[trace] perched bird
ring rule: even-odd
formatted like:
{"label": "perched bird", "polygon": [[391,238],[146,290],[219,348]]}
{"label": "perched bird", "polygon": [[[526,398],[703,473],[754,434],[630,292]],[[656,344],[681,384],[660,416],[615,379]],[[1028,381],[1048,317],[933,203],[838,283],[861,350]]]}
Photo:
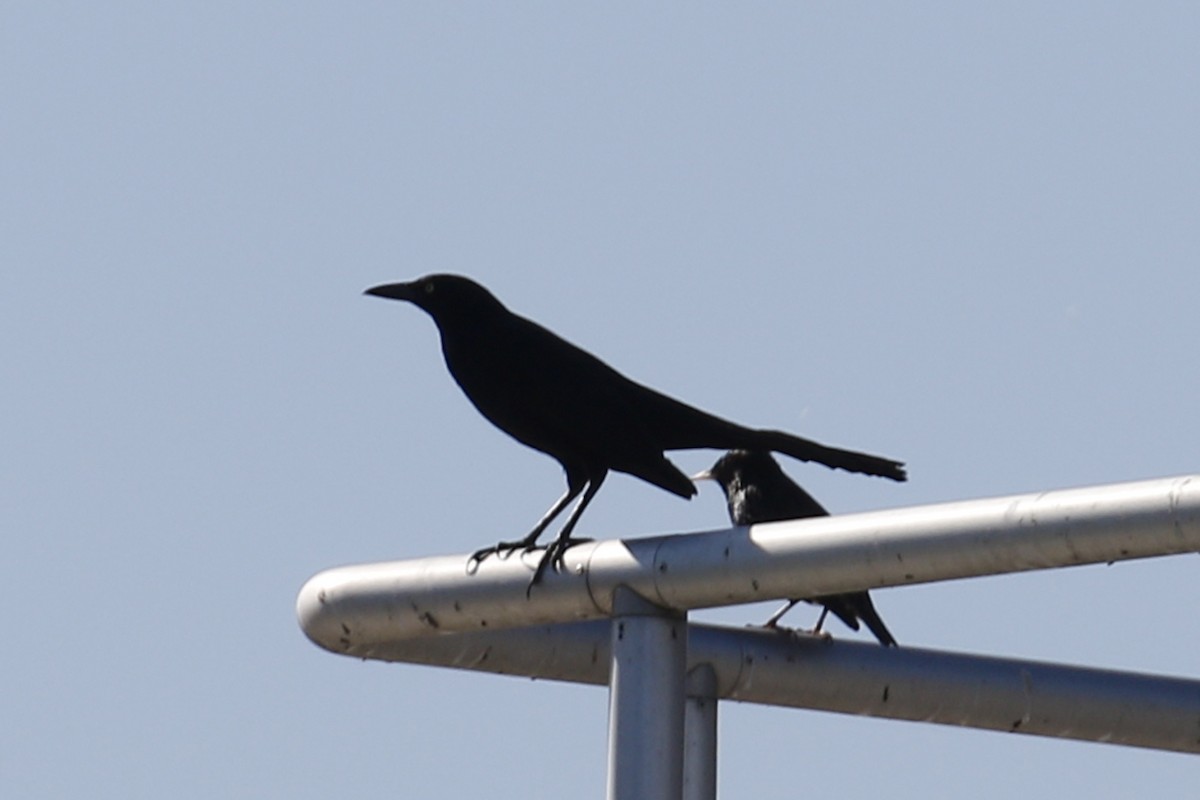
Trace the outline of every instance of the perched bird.
{"label": "perched bird", "polygon": [[569,536],[611,469],[630,474],[686,499],[697,493],[690,479],[664,456],[664,451],[696,448],[769,450],[855,472],[905,481],[904,464],[886,458],[829,447],[779,431],[746,428],[697,409],[630,380],[594,356],[531,321],[511,312],[483,286],[463,276],[436,274],[410,282],[381,285],[365,290],[368,295],[410,302],[427,312],[438,326],[445,363],[456,382],[483,416],[515,439],[560,461],[568,487],[524,539],[481,549],[472,556],[473,563],[496,553],[533,549],[539,536],[573,499],[583,493],[557,537],[539,563],[530,586],[538,583],[548,563],[560,563],[567,547],[578,542]]}
{"label": "perched bird", "polygon": [[[731,522],[737,526],[829,515],[827,511],[806,491],[787,476],[768,452],[735,450],[725,454],[710,469],[693,476],[694,480],[712,479],[724,490]],[[809,603],[825,606],[813,631],[819,633],[827,613],[831,611],[853,630],[859,630],[861,619],[884,646],[896,646],[896,642],[877,613],[867,591],[803,598]],[[795,598],[769,619],[765,626],[774,627],[780,618],[800,600]]]}

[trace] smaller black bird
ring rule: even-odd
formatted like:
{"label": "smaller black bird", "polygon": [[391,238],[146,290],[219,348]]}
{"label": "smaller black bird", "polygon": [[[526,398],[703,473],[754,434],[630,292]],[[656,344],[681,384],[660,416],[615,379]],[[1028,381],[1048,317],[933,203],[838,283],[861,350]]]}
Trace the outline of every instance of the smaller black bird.
{"label": "smaller black bird", "polygon": [[[806,491],[787,476],[769,453],[761,451],[734,450],[726,453],[710,469],[692,476],[693,480],[711,479],[717,482],[725,492],[730,521],[736,526],[829,515],[827,511]],[[860,630],[860,619],[884,646],[897,646],[896,642],[877,613],[867,591],[803,598],[807,602],[824,606],[813,632],[819,632],[827,614],[830,610],[853,630]],[[767,627],[775,627],[779,619],[801,599],[793,599],[765,623]]]}

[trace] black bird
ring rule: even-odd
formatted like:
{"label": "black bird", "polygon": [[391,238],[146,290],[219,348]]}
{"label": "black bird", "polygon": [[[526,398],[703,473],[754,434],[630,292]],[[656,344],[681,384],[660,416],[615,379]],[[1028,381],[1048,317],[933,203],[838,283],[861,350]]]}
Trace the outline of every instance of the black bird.
{"label": "black bird", "polygon": [[[725,492],[730,520],[735,526],[829,515],[827,511],[806,491],[787,476],[768,452],[735,450],[724,455],[710,469],[693,476],[694,480],[710,479],[716,481]],[[859,630],[860,618],[884,646],[896,646],[896,642],[877,613],[868,593],[863,591],[810,598],[807,602],[825,606],[813,631],[819,633],[827,613],[831,611],[853,630]],[[780,618],[800,600],[795,598],[769,619],[765,626],[774,627]]]}
{"label": "black bird", "polygon": [[664,457],[664,451],[697,448],[770,450],[854,472],[906,480],[902,462],[829,447],[779,431],[747,428],[713,416],[630,380],[600,360],[535,323],[511,312],[483,286],[463,276],[438,274],[408,282],[382,285],[365,290],[368,295],[411,302],[430,314],[439,330],[444,358],[453,378],[482,415],[513,438],[560,461],[568,487],[525,538],[476,551],[472,563],[495,553],[534,549],[538,537],[571,500],[583,493],[558,536],[539,563],[530,586],[539,581],[548,563],[558,563],[573,541],[569,535],[611,469],[630,474],[687,499],[697,492],[691,480]]}

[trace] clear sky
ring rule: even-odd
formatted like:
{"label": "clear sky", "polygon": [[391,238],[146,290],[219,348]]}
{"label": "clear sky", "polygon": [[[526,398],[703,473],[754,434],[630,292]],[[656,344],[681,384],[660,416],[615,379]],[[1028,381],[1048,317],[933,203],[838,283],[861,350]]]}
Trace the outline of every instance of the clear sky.
{"label": "clear sky", "polygon": [[[508,303],[644,382],[731,418],[907,460],[912,480],[902,486],[789,461],[784,466],[835,513],[1200,472],[1200,320],[1200,7],[1193,3],[815,4],[8,3],[0,13],[0,333],[0,470],[6,629],[0,699],[0,795],[13,798],[602,797],[606,691],[594,688],[336,658],[307,642],[293,617],[296,592],[312,573],[338,564],[464,552],[525,531],[563,487],[556,463],[507,439],[476,414],[445,372],[431,321],[413,308],[361,296],[363,288],[439,270],[470,273]],[[1194,756],[727,703],[720,710],[723,797],[1191,797],[1200,779]],[[879,591],[875,603],[902,644],[1200,677],[1196,556]],[[623,475],[609,480],[578,532],[603,537],[712,529],[725,519],[715,486],[689,503]],[[764,620],[769,605],[701,615],[739,625]],[[718,454],[695,450],[674,458],[687,471],[706,467]],[[799,608],[787,622],[811,626],[815,610]]]}

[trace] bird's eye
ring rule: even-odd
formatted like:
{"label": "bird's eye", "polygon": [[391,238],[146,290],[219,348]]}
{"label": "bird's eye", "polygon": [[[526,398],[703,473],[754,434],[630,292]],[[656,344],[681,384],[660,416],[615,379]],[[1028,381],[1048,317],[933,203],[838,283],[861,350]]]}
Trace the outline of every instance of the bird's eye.
{"label": "bird's eye", "polygon": [[426,294],[430,294],[434,293],[435,289],[435,284],[431,281],[426,281],[423,285],[423,289]]}

